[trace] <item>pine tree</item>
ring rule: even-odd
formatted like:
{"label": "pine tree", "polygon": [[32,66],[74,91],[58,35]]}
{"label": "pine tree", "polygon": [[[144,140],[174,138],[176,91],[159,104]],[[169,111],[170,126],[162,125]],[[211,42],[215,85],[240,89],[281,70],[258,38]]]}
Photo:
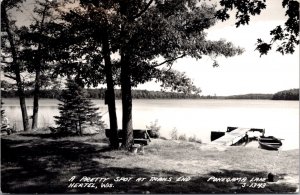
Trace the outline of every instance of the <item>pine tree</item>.
{"label": "pine tree", "polygon": [[84,128],[88,126],[98,125],[99,129],[104,129],[104,123],[101,119],[102,117],[97,113],[98,108],[95,108],[93,104],[90,99],[86,98],[86,94],[81,86],[75,82],[68,78],[67,85],[67,89],[63,91],[59,98],[62,103],[60,103],[58,108],[60,111],[60,116],[55,116],[56,120],[57,127],[56,132],[64,135],[75,134],[81,135]]}

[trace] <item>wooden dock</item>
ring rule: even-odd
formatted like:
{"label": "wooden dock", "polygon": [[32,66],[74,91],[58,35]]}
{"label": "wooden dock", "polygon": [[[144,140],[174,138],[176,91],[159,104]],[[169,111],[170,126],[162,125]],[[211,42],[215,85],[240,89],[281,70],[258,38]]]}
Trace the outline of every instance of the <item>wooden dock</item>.
{"label": "wooden dock", "polygon": [[213,141],[212,144],[218,145],[229,146],[236,145],[238,143],[245,141],[247,138],[247,132],[254,131],[258,131],[258,129],[244,128],[234,128],[236,129],[229,131],[231,132],[226,132],[225,135]]}

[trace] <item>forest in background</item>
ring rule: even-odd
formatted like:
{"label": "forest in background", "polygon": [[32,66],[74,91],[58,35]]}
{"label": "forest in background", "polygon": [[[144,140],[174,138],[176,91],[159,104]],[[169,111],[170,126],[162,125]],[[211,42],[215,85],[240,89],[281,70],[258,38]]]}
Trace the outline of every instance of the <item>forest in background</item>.
{"label": "forest in background", "polygon": [[[197,99],[201,97],[200,95],[196,94],[190,94],[171,92],[159,91],[137,90],[132,90],[132,92],[133,98],[138,99]],[[87,98],[98,99],[105,99],[105,94],[106,88],[102,88],[98,89],[84,89],[87,95]],[[40,93],[40,98],[46,98],[57,99],[63,90],[41,90]],[[13,90],[10,90],[6,91],[2,91],[0,95],[4,98],[17,98],[17,91]],[[26,89],[25,94],[27,98],[32,98],[33,96],[33,90],[27,90]],[[121,99],[121,90],[119,89],[115,89],[115,95],[116,99]]]}
{"label": "forest in background", "polygon": [[272,98],[274,100],[299,100],[299,88],[297,89],[293,89],[281,91],[274,94]]}
{"label": "forest in background", "polygon": [[[198,94],[188,94],[172,92],[160,91],[137,90],[133,90],[132,93],[134,99],[258,99],[281,100],[299,100],[299,89],[290,89],[288,90],[280,91],[274,94],[246,94],[242,95],[220,96],[202,96]],[[99,89],[84,89],[86,92],[88,98],[99,99],[105,99],[105,94],[106,88],[101,88]],[[41,93],[40,98],[44,98],[57,99],[63,90],[41,90],[40,93]],[[1,98],[17,98],[17,90],[1,90]],[[25,94],[27,98],[33,98],[33,90],[25,90]],[[121,89],[115,89],[116,99],[121,99]]]}

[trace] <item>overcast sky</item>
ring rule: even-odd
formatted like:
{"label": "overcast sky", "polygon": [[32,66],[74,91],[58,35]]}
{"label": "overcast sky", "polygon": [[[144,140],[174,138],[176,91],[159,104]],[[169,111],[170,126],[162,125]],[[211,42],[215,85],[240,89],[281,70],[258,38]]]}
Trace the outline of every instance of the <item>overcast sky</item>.
{"label": "overcast sky", "polygon": [[[231,95],[253,93],[274,93],[282,90],[294,88],[299,88],[299,45],[293,55],[283,55],[273,51],[268,54],[261,57],[258,51],[255,51],[255,43],[259,37],[268,42],[271,38],[270,31],[278,25],[283,25],[286,19],[284,10],[281,5],[282,0],[269,0],[266,8],[259,16],[251,17],[250,25],[235,28],[235,18],[231,17],[227,22],[219,22],[207,31],[209,40],[217,40],[223,38],[246,50],[242,55],[230,58],[217,58],[220,65],[217,69],[212,67],[213,62],[209,57],[205,57],[201,60],[197,61],[189,58],[185,58],[178,61],[173,67],[178,70],[183,71],[192,78],[195,84],[202,89],[202,95]],[[159,89],[157,84],[150,83],[141,85],[137,88],[144,89]]]}

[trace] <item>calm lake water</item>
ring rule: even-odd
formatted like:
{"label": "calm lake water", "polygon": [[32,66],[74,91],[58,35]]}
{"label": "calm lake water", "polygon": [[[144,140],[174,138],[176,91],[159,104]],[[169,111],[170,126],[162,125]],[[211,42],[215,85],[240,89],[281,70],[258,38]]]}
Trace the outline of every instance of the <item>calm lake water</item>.
{"label": "calm lake water", "polygon": [[[205,142],[210,142],[210,131],[225,131],[228,126],[246,127],[255,128],[264,128],[266,131],[266,135],[272,135],[283,139],[285,149],[294,149],[299,148],[299,101],[283,101],[261,100],[133,100],[133,124],[134,128],[145,129],[147,125],[156,120],[161,128],[161,132],[162,136],[169,138],[171,130],[176,128],[179,134],[186,134],[187,137],[196,135],[195,136]],[[60,114],[57,108],[58,101],[51,99],[40,99],[39,126],[55,125],[53,116]],[[22,128],[21,121],[21,113],[18,99],[3,99],[5,104],[3,106],[9,119],[11,124],[15,123],[18,128]],[[92,100],[96,105],[103,116],[103,119],[109,128],[109,120],[106,106],[103,100]],[[122,116],[121,107],[122,109],[121,101],[117,101],[117,112],[119,129],[121,128]],[[30,116],[32,112],[32,99],[27,99],[28,111]]]}

